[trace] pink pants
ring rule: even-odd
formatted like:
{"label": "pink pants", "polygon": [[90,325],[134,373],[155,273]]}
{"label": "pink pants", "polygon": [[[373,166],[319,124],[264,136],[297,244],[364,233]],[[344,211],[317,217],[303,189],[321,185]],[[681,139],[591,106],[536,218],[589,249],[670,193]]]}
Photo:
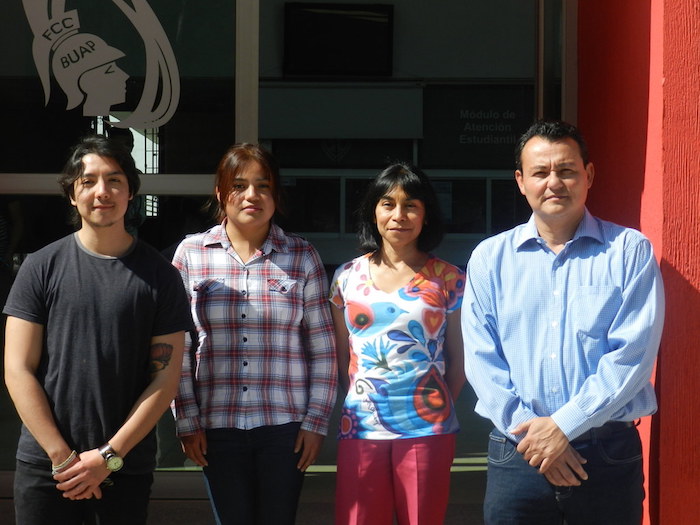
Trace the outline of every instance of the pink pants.
{"label": "pink pants", "polygon": [[338,448],[335,525],[392,525],[395,513],[400,525],[439,525],[443,524],[449,496],[450,469],[454,457],[456,434],[448,434],[419,438],[384,440],[350,439],[339,441]]}

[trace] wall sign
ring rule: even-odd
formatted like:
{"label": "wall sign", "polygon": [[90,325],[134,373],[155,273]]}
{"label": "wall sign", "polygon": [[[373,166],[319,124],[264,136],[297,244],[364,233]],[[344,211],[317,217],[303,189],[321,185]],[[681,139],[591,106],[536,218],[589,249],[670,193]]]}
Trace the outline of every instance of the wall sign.
{"label": "wall sign", "polygon": [[424,136],[421,163],[423,167],[483,169],[514,169],[514,150],[517,139],[534,120],[534,91],[532,85],[503,85],[433,85],[426,87],[424,95]]}

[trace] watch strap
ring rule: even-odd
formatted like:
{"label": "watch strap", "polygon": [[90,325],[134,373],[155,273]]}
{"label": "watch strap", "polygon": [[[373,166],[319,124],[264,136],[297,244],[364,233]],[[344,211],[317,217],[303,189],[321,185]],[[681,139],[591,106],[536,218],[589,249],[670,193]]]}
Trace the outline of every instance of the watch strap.
{"label": "watch strap", "polygon": [[108,457],[108,456],[113,455],[119,456],[119,454],[114,450],[110,444],[111,443],[107,443],[102,446],[98,448],[98,451],[106,461]]}

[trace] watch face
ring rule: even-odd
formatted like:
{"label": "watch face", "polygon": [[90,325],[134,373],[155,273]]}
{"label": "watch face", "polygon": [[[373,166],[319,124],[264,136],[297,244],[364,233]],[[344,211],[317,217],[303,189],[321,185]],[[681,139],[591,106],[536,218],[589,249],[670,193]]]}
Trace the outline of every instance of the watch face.
{"label": "watch face", "polygon": [[107,458],[106,462],[108,470],[115,472],[121,469],[123,465],[123,459],[120,457],[115,455],[111,455]]}

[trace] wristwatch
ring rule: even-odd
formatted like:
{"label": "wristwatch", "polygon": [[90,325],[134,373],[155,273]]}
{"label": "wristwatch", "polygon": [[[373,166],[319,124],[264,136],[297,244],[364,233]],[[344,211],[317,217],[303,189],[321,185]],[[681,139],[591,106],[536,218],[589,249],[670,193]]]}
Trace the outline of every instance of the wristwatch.
{"label": "wristwatch", "polygon": [[113,472],[120,470],[123,466],[124,462],[122,458],[114,450],[109,443],[107,443],[98,449],[99,452],[105,460],[107,469]]}

